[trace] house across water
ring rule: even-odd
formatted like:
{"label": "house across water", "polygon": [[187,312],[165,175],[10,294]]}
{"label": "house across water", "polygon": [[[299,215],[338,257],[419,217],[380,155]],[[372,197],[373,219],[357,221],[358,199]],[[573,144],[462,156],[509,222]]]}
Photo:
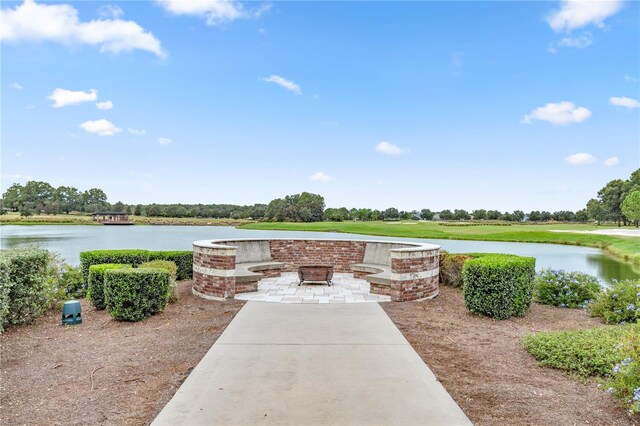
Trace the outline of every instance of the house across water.
{"label": "house across water", "polygon": [[133,225],[133,223],[129,218],[129,214],[124,212],[97,212],[93,214],[93,219],[98,222],[104,225]]}

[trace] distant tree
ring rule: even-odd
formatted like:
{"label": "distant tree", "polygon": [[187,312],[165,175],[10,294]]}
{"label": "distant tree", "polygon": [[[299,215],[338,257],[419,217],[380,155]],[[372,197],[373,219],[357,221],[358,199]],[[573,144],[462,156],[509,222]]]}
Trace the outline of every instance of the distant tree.
{"label": "distant tree", "polygon": [[140,204],[136,205],[133,214],[137,216],[141,216],[142,214],[142,206],[143,205]]}
{"label": "distant tree", "polygon": [[445,209],[440,212],[440,219],[443,220],[453,220],[454,218],[454,214],[449,209]]}
{"label": "distant tree", "polygon": [[541,217],[541,221],[550,221],[552,217],[551,213],[547,211],[543,211],[540,213]]}
{"label": "distant tree", "polygon": [[434,214],[430,209],[423,209],[420,211],[420,215],[421,219],[426,220],[433,220]]}
{"label": "distant tree", "polygon": [[119,201],[115,203],[112,208],[114,212],[125,212],[126,210],[126,208],[124,204],[120,201]]}
{"label": "distant tree", "polygon": [[529,220],[533,222],[537,222],[541,221],[541,215],[540,211],[531,211],[528,215]]}
{"label": "distant tree", "polygon": [[516,220],[512,213],[506,212],[501,216],[501,218],[502,220],[511,222]]}
{"label": "distant tree", "polygon": [[384,212],[384,218],[387,219],[398,219],[399,217],[399,213],[397,209],[392,207],[391,208],[387,208]]}
{"label": "distant tree", "polygon": [[607,183],[598,193],[598,197],[602,202],[607,212],[608,218],[616,222],[620,226],[621,222],[627,220],[622,213],[621,207],[624,196],[624,182],[618,178]]}
{"label": "distant tree", "polygon": [[635,224],[637,228],[640,221],[640,190],[635,190],[626,196],[622,204],[622,212],[627,219]]}
{"label": "distant tree", "polygon": [[469,214],[466,210],[460,209],[456,209],[454,212],[454,219],[459,220],[468,220],[471,218]]}
{"label": "distant tree", "polygon": [[588,222],[589,218],[587,213],[587,209],[583,209],[578,211],[577,211],[575,217],[576,215],[576,221],[583,223],[584,223]]}
{"label": "distant tree", "polygon": [[487,213],[487,219],[492,220],[498,220],[502,217],[502,213],[496,210],[488,210]]}
{"label": "distant tree", "polygon": [[525,217],[525,213],[523,211],[519,210],[514,210],[512,214],[514,221],[518,221],[519,222],[523,221]]}
{"label": "distant tree", "polygon": [[477,209],[479,210],[474,210],[471,214],[474,220],[483,220],[487,219],[487,211],[483,209]]}

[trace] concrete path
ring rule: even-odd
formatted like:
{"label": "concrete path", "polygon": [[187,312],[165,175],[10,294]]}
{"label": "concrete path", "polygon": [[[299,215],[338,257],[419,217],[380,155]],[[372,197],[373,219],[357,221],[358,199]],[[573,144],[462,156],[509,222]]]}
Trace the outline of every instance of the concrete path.
{"label": "concrete path", "polygon": [[238,314],[154,421],[152,425],[194,425],[217,424],[240,425],[273,424],[317,425],[321,424],[378,425],[388,424],[451,425],[467,425],[471,423],[378,304],[289,304],[248,302]]}

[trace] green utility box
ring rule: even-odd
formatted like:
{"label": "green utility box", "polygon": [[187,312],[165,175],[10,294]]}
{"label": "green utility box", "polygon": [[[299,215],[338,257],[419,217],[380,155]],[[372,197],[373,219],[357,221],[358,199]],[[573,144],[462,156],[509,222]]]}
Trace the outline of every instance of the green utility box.
{"label": "green utility box", "polygon": [[62,310],[62,323],[66,325],[73,325],[82,323],[81,309],[81,305],[79,301],[73,300],[64,303]]}

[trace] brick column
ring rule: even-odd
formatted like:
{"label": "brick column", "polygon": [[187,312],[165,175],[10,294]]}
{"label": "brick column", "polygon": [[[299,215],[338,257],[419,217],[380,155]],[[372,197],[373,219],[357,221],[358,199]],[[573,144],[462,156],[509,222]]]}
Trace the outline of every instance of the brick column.
{"label": "brick column", "polygon": [[391,249],[391,285],[390,294],[393,301],[406,301],[426,299],[437,296],[439,289],[439,246],[432,246],[436,248],[421,248]]}
{"label": "brick column", "polygon": [[193,278],[192,291],[195,295],[212,300],[222,300],[230,298],[234,298],[236,290],[235,274],[236,248],[218,244],[214,244],[207,241],[197,241],[193,243]]}

